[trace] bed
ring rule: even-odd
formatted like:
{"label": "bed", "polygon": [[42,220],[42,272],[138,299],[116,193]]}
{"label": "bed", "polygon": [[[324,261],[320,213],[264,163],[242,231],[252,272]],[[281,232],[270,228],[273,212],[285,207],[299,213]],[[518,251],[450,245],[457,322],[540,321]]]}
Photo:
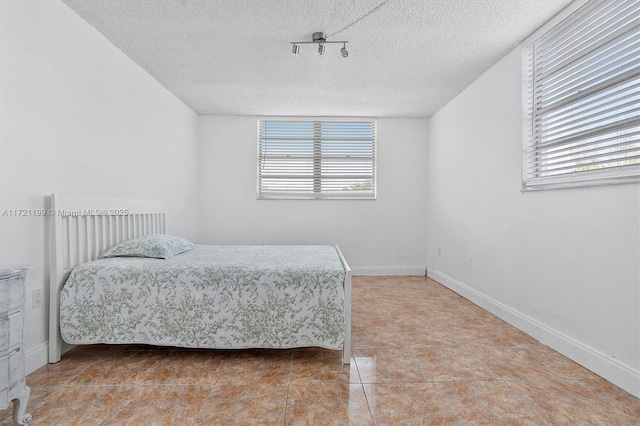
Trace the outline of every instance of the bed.
{"label": "bed", "polygon": [[[51,246],[49,363],[59,362],[62,353],[77,344],[146,344],[160,346],[221,349],[318,347],[342,351],[343,364],[349,364],[351,348],[351,271],[338,246],[276,246],[268,245],[246,246],[212,246],[196,245],[187,240],[167,234],[165,205],[158,201],[65,196],[53,194],[50,209]],[[140,240],[144,247],[140,255]]]}

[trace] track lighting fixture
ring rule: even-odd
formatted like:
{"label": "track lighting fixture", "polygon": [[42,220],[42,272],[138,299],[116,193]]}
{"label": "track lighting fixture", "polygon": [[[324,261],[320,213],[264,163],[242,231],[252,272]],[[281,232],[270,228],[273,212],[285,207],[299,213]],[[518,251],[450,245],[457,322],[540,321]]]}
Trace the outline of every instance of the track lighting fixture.
{"label": "track lighting fixture", "polygon": [[[293,55],[298,55],[299,51],[299,44],[318,44],[318,54],[323,55],[325,51],[325,44],[343,43],[343,47],[339,50],[343,58],[347,58],[349,54],[346,48],[346,44],[349,41],[327,41],[326,36],[324,32],[315,32],[312,36],[312,41],[302,42],[290,42],[293,46],[292,51]],[[330,36],[334,36],[354,26],[375,12],[376,12],[389,2],[391,0],[382,0],[379,4],[336,31],[330,33]]]}
{"label": "track lighting fixture", "polygon": [[342,43],[344,45],[340,50],[342,57],[346,58],[348,56],[348,52],[346,48],[346,44],[349,41],[327,41],[324,32],[315,32],[312,37],[312,41],[308,42],[291,42],[292,46],[293,44],[292,52],[295,56],[299,54],[299,45],[304,44],[318,44],[318,54],[323,55],[325,51],[325,44],[338,44]]}

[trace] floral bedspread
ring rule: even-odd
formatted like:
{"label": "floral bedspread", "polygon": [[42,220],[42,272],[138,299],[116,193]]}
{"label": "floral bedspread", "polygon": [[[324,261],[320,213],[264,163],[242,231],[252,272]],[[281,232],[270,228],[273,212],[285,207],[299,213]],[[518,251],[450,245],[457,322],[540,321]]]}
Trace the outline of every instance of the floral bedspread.
{"label": "floral bedspread", "polygon": [[115,343],[134,343],[170,346],[230,349],[251,348],[283,348],[315,346],[340,350],[344,339],[344,270],[336,249],[330,246],[197,246],[194,250],[166,259],[136,258],[113,258],[97,260],[77,266],[71,273],[61,292],[60,319],[62,339],[71,344]]}

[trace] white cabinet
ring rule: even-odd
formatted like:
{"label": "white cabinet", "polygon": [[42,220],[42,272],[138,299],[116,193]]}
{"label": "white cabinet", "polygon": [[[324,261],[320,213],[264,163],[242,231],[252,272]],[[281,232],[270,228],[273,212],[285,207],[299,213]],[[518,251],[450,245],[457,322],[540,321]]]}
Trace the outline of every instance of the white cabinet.
{"label": "white cabinet", "polygon": [[29,267],[14,267],[16,268],[0,269],[0,409],[7,408],[12,400],[14,409],[13,414],[14,422],[21,425],[27,425],[31,419],[31,415],[25,413],[31,389],[25,384],[23,337],[25,298],[25,281]]}

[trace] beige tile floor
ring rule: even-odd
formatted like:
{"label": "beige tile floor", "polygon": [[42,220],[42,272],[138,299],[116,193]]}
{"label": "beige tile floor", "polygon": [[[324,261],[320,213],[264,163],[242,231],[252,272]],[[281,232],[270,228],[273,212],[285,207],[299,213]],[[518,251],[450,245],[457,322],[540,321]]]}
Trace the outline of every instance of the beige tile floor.
{"label": "beige tile floor", "polygon": [[[134,346],[80,346],[65,355],[60,363],[43,367],[26,378],[33,391],[28,408],[33,415],[32,425],[245,425],[249,424],[326,425],[451,425],[640,425],[640,401],[433,281],[420,277],[355,277],[353,300],[353,356],[351,366],[340,365],[340,352],[320,349],[220,351],[206,351]],[[10,424],[11,410],[0,411],[0,425]]]}

